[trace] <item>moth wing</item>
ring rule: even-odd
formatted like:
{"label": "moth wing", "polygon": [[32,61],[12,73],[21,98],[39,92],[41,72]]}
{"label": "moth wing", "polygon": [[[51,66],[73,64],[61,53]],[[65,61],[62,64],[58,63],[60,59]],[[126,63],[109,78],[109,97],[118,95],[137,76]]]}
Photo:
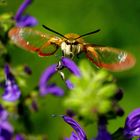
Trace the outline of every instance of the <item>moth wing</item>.
{"label": "moth wing", "polygon": [[87,58],[98,67],[107,69],[111,71],[120,71],[128,69],[134,66],[135,64],[135,59],[133,55],[132,54],[122,50],[110,47],[107,47],[95,45],[86,45],[85,48]]}
{"label": "moth wing", "polygon": [[[36,30],[34,30],[31,28],[23,27],[25,28],[15,27],[11,29],[8,34],[10,39],[12,40],[14,44],[15,44],[19,47],[31,52],[36,52],[41,56],[48,56],[54,54],[58,48],[59,47],[59,43],[61,39],[57,37],[49,35],[50,34],[46,34]],[[56,39],[56,44],[54,43],[52,44],[50,40],[51,39],[53,39],[51,38]]]}

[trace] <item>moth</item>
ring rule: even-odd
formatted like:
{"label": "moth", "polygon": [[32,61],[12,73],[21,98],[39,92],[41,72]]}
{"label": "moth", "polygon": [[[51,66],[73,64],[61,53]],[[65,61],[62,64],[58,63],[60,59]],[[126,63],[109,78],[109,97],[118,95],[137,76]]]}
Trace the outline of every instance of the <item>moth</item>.
{"label": "moth", "polygon": [[33,52],[37,52],[39,56],[47,56],[54,55],[57,50],[61,48],[62,54],[62,56],[72,58],[79,55],[81,53],[85,53],[86,57],[94,64],[98,67],[100,68],[104,68],[111,71],[120,71],[128,69],[134,66],[135,64],[135,57],[130,53],[126,51],[119,49],[106,46],[96,45],[97,44],[87,43],[83,38],[83,37],[96,33],[100,31],[99,29],[82,35],[71,33],[64,35],[60,33],[55,31],[48,27],[44,25],[43,26],[44,28],[58,35],[58,36],[46,34],[41,32],[37,30],[33,30],[32,28],[24,27],[25,28],[18,27],[14,27],[10,30],[8,34],[11,40],[18,46],[28,51]]}

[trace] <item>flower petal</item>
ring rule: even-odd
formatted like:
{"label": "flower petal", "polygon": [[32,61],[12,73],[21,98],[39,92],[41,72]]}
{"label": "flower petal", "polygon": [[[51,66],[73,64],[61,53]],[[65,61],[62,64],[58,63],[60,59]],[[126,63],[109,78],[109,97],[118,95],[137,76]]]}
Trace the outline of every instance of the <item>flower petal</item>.
{"label": "flower petal", "polygon": [[17,11],[17,12],[14,18],[16,19],[14,20],[20,20],[21,17],[24,11],[28,6],[30,3],[31,5],[32,0],[24,0],[24,1],[21,5]]}
{"label": "flower petal", "polygon": [[98,131],[99,131],[98,134],[98,135],[95,140],[112,140],[111,135],[107,132],[106,128],[102,127],[100,127]]}
{"label": "flower petal", "polygon": [[4,136],[0,136],[0,140],[4,140],[6,139],[2,137]]}
{"label": "flower petal", "polygon": [[126,119],[124,130],[124,135],[128,138],[133,138],[135,136],[140,136],[140,108],[138,108],[136,109],[130,113]]}
{"label": "flower petal", "polygon": [[65,138],[65,140],[79,140],[78,136],[77,136],[73,131],[70,137],[71,138]]}
{"label": "flower petal", "polygon": [[8,121],[3,121],[5,122],[2,122],[0,126],[1,128],[6,130],[11,133],[13,133],[13,131],[14,131],[12,126],[11,125]]}
{"label": "flower petal", "polygon": [[128,115],[127,119],[128,118],[130,120],[131,120],[136,117],[140,115],[140,108],[138,108],[134,110]]}
{"label": "flower petal", "polygon": [[58,65],[54,64],[50,66],[45,70],[41,76],[40,80],[39,85],[40,94],[43,96],[49,93],[53,93],[52,94],[57,96],[61,96],[65,93],[64,92],[60,87],[58,87],[54,84],[49,85],[48,83],[50,78],[57,72],[56,67]]}
{"label": "flower petal", "polygon": [[75,63],[70,59],[65,57],[62,57],[61,61],[64,67],[68,68],[73,74],[79,77],[81,76],[81,73],[79,69]]}
{"label": "flower petal", "polygon": [[15,138],[15,140],[24,140],[24,137],[22,135],[18,134],[17,134]]}
{"label": "flower petal", "polygon": [[5,87],[5,91],[3,95],[2,96],[3,99],[9,101],[16,101],[18,98],[19,100],[19,98],[21,94],[20,90],[18,86],[13,79],[12,81],[7,79],[6,82]]}
{"label": "flower petal", "polygon": [[0,136],[0,140],[11,140],[13,135],[14,134],[5,129],[0,129],[0,133],[1,131]]}
{"label": "flower petal", "polygon": [[71,82],[70,80],[66,80],[65,82],[67,86],[69,89],[73,89],[74,87],[74,86]]}
{"label": "flower petal", "polygon": [[5,110],[4,109],[0,103],[0,125],[1,123],[1,122],[6,121],[8,117],[8,112]]}
{"label": "flower petal", "polygon": [[[8,64],[6,64],[4,68],[4,71],[6,75],[8,75],[10,74],[10,69]],[[6,76],[6,77],[7,77],[8,76]]]}
{"label": "flower petal", "polygon": [[[63,116],[64,121],[67,123],[75,130],[77,135],[79,139],[77,140],[87,140],[86,134],[85,133],[78,123],[73,119],[72,118],[67,116]],[[74,140],[75,140],[75,139],[74,138]]]}
{"label": "flower petal", "polygon": [[42,74],[40,78],[39,85],[40,89],[41,88],[45,86],[45,88],[47,84],[46,84],[53,75],[54,74],[56,73],[56,66],[58,65],[54,64],[50,66],[46,69],[45,70]]}
{"label": "flower petal", "polygon": [[17,100],[20,96],[21,93],[19,88],[15,81],[15,79],[11,72],[10,71],[10,67],[7,65],[5,65],[4,72],[5,70],[6,80],[4,90],[5,88],[5,90],[2,96],[3,99],[9,101],[13,101]]}
{"label": "flower petal", "polygon": [[37,25],[38,23],[37,19],[32,16],[28,15],[22,15],[24,11],[27,7],[30,3],[31,5],[32,0],[25,0],[21,5],[18,10],[14,18],[16,21],[16,26],[23,27],[28,27],[29,25],[29,27]]}
{"label": "flower petal", "polygon": [[4,109],[0,103],[0,140],[3,140],[1,139],[6,140],[11,140],[13,132],[13,128],[10,123],[9,123],[7,119],[8,119],[8,112],[5,110]]}
{"label": "flower petal", "polygon": [[40,89],[40,94],[43,96],[49,93],[50,93],[56,96],[63,96],[64,94],[63,88],[62,90],[60,87],[53,85],[50,86],[42,86]]}
{"label": "flower petal", "polygon": [[30,27],[34,26],[38,24],[38,21],[36,20],[37,19],[32,16],[26,15],[24,16],[22,16],[21,19],[16,22],[16,26],[21,27]]}

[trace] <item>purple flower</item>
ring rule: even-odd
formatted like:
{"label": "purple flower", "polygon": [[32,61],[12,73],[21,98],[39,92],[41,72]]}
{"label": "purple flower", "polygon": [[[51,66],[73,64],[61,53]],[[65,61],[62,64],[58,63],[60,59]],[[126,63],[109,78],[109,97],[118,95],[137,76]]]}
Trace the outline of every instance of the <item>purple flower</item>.
{"label": "purple flower", "polygon": [[87,140],[87,139],[86,135],[84,131],[76,121],[70,117],[66,116],[63,116],[63,120],[71,126],[75,131],[74,133],[73,131],[70,137],[71,138],[67,138],[64,140]]}
{"label": "purple flower", "polygon": [[24,137],[22,135],[18,134],[17,134],[15,138],[15,140],[24,140]]}
{"label": "purple flower", "polygon": [[[75,134],[73,131],[70,137],[71,138],[67,138],[64,140],[87,140],[86,134],[85,133],[78,123],[70,117],[66,116],[63,116],[64,121],[70,125],[76,132]],[[98,130],[98,134],[96,138],[91,140],[112,140],[111,136],[108,132],[106,128],[106,119],[104,122],[103,118],[101,123],[100,121],[98,128],[99,126]]]}
{"label": "purple flower", "polygon": [[67,86],[69,89],[73,89],[74,87],[74,86],[71,82],[70,80],[66,80],[65,82]]}
{"label": "purple flower", "polygon": [[124,131],[124,135],[129,139],[130,139],[136,136],[140,138],[140,108],[138,108],[136,109],[130,113],[126,119],[125,124]]}
{"label": "purple flower", "polygon": [[70,70],[73,74],[79,77],[81,76],[80,70],[79,69],[75,63],[70,59],[65,57],[62,57],[61,61],[63,66]]}
{"label": "purple flower", "polygon": [[55,64],[53,65],[52,65],[45,70],[42,75],[40,79],[39,85],[39,89],[42,96],[47,94],[50,93],[51,93],[58,96],[62,96],[64,93],[62,89],[58,87],[54,84],[49,85],[48,83],[47,83],[52,76],[52,75],[56,73],[56,66],[58,65]]}
{"label": "purple flower", "polygon": [[107,121],[106,117],[102,116],[100,116],[98,122],[98,133],[97,137],[92,139],[93,140],[112,140],[111,134],[108,132],[106,127]]}
{"label": "purple flower", "polygon": [[0,103],[0,123],[3,121],[7,120],[8,116],[8,112],[5,110],[4,109]]}
{"label": "purple flower", "polygon": [[95,140],[112,140],[111,137],[111,136],[107,130],[105,125],[100,125],[98,130],[98,134]]}
{"label": "purple flower", "polygon": [[16,85],[15,79],[11,72],[10,73],[10,69],[8,65],[5,65],[5,69],[4,67],[6,79],[5,83],[4,92],[2,96],[3,99],[7,101],[16,101],[18,98],[19,100],[19,98],[21,94],[20,90],[17,84]]}
{"label": "purple flower", "polygon": [[29,5],[31,4],[32,0],[24,0],[24,1],[19,8],[14,18],[16,22],[16,26],[22,27],[33,26],[34,26],[39,23],[36,21],[38,20],[35,20],[37,19],[32,16],[25,14],[27,15],[23,15],[23,13],[28,6]]}
{"label": "purple flower", "polygon": [[65,138],[65,140],[82,140],[80,139],[79,138],[73,131],[70,137],[71,138]]}
{"label": "purple flower", "polygon": [[39,88],[41,95],[45,95],[49,93],[52,93],[53,95],[62,96],[64,93],[63,89],[62,89],[54,84],[50,84],[48,83],[50,79],[54,74],[58,72],[61,76],[62,78],[65,82],[67,87],[70,89],[71,89],[75,86],[71,83],[71,81],[67,79],[65,80],[65,76],[63,72],[62,73],[62,69],[66,68],[75,75],[79,77],[81,75],[80,72],[79,68],[76,65],[72,60],[68,58],[62,57],[61,61],[60,61],[57,66],[57,64],[54,64],[48,67],[43,73],[40,79],[39,86]]}
{"label": "purple flower", "polygon": [[8,119],[8,114],[4,109],[0,103],[0,140],[11,140],[12,138],[13,133],[13,129],[11,125],[9,123],[7,119]]}

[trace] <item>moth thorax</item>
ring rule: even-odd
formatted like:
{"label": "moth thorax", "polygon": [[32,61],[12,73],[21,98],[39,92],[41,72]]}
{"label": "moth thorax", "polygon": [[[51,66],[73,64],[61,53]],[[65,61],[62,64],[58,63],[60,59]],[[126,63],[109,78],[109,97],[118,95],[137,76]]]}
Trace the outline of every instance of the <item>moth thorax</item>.
{"label": "moth thorax", "polygon": [[64,57],[65,56],[72,58],[77,54],[80,53],[80,52],[81,51],[80,44],[76,43],[78,44],[76,44],[72,42],[64,42],[66,41],[62,42],[61,47]]}

